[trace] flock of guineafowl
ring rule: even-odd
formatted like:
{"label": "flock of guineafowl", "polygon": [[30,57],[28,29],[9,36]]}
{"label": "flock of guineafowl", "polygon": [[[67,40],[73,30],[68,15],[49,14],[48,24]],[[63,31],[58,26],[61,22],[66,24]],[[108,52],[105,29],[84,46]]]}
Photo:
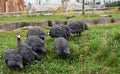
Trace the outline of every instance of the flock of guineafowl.
{"label": "flock of guineafowl", "polygon": [[[17,43],[17,50],[11,49],[9,49],[5,50],[3,55],[5,63],[9,66],[7,67],[14,68],[23,68],[23,63],[28,63],[35,60],[41,60],[41,56],[40,58],[39,53],[44,53],[48,52],[46,51],[44,39],[46,38],[46,33],[42,30],[39,28],[30,28],[27,33],[27,35],[26,39],[24,43],[21,42],[21,37],[20,35],[16,35]],[[84,22],[80,21],[75,21],[73,22],[72,22],[67,25],[61,25],[63,26],[59,25],[59,26],[57,25],[50,28],[49,36],[53,37],[54,39],[55,37],[54,41],[54,45],[53,45],[55,50],[58,55],[58,56],[63,57],[69,54],[70,54],[70,50],[68,44],[68,40],[67,42],[66,38],[71,36],[73,34],[77,34],[77,35],[81,34],[81,32],[87,29],[88,29],[87,23],[86,25]]]}

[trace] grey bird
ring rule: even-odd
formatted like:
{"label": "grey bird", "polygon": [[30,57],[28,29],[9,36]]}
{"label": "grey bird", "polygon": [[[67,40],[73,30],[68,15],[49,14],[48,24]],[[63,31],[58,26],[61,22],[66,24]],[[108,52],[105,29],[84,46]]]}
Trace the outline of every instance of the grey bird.
{"label": "grey bird", "polygon": [[74,21],[68,24],[68,25],[71,29],[72,30],[72,34],[76,34],[80,35],[81,33],[82,32],[87,29],[88,29],[87,23],[86,25],[84,22],[80,21]]}
{"label": "grey bird", "polygon": [[11,49],[8,49],[4,51],[4,55],[3,55],[5,63],[11,68],[23,68],[22,56],[18,54],[15,50]]}
{"label": "grey bird", "polygon": [[55,38],[54,43],[54,48],[58,55],[61,56],[65,55],[70,54],[70,50],[68,46],[68,42],[65,38],[61,37],[57,37],[59,38]]}
{"label": "grey bird", "polygon": [[64,38],[72,36],[71,35],[71,28],[68,27],[70,26],[55,26],[51,28],[49,34],[49,36],[56,38],[59,37],[64,37]]}
{"label": "grey bird", "polygon": [[38,36],[39,38],[44,40],[46,36],[45,32],[41,29],[39,28],[33,28],[29,29],[27,33],[27,37],[32,36]]}
{"label": "grey bird", "polygon": [[18,52],[22,57],[23,61],[28,62],[30,62],[36,60],[40,60],[40,56],[35,52],[34,52],[30,46],[27,45],[29,44],[23,43],[25,44],[21,43],[20,35],[16,35],[17,39],[17,46]]}
{"label": "grey bird", "polygon": [[61,28],[63,27],[58,26],[54,26],[50,29],[49,36],[57,38],[58,37],[66,37],[65,29]]}
{"label": "grey bird", "polygon": [[44,41],[37,36],[28,36],[30,37],[26,38],[25,43],[29,45],[31,47],[32,47],[33,50],[37,53],[41,52],[41,51],[45,53],[46,53],[46,50]]}

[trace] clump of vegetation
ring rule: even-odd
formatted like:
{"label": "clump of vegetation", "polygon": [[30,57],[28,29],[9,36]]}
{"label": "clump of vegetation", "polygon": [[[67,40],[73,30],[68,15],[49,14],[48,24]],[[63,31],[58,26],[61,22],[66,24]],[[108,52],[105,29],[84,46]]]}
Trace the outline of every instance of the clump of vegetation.
{"label": "clump of vegetation", "polygon": [[[48,36],[45,40],[45,42],[47,53],[46,55],[43,54],[41,55],[42,59],[41,61],[35,61],[30,63],[23,68],[25,69],[17,70],[13,70],[7,67],[7,66],[4,62],[3,57],[3,53],[7,48],[11,48],[16,49],[16,40],[14,36],[15,34],[20,33],[22,37],[22,39],[20,40],[24,41],[26,37],[27,30],[14,31],[6,32],[1,32],[0,35],[0,73],[3,74],[29,74],[27,73],[34,74],[54,74],[58,73],[63,74],[119,74],[120,72],[120,50],[120,36],[119,32],[120,27],[119,23],[114,23],[116,24],[94,25],[90,26],[89,30],[82,32],[81,36],[78,36],[74,35],[68,39],[67,39],[69,43],[69,47],[71,52],[69,56],[65,59],[62,59],[58,57],[54,50],[53,44],[54,38],[52,38]],[[45,28],[43,27],[45,31],[47,30],[48,32],[49,28]]]}
{"label": "clump of vegetation", "polygon": [[106,3],[105,6],[108,7],[113,7],[120,6],[120,1],[116,1],[111,3]]}

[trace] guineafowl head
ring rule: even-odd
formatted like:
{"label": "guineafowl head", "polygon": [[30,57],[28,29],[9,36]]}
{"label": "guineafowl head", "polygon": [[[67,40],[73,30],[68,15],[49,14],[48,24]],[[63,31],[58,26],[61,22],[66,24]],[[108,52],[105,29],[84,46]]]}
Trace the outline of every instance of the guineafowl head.
{"label": "guineafowl head", "polygon": [[23,64],[18,62],[16,62],[12,60],[10,61],[8,61],[8,66],[12,68],[17,68],[15,67],[23,68]]}
{"label": "guineafowl head", "polygon": [[21,37],[19,33],[17,36],[16,34],[16,38],[20,38]]}
{"label": "guineafowl head", "polygon": [[20,42],[21,42],[21,41],[20,37],[21,38],[20,34],[17,34],[16,37],[17,41]]}

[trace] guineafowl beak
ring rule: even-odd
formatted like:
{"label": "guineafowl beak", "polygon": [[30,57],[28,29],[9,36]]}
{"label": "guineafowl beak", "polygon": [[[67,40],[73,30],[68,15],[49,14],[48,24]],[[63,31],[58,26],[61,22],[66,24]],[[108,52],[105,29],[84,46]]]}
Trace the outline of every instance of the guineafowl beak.
{"label": "guineafowl beak", "polygon": [[20,62],[17,63],[20,68],[23,68],[23,64]]}
{"label": "guineafowl beak", "polygon": [[18,66],[21,68],[23,68],[23,65],[21,64]]}

